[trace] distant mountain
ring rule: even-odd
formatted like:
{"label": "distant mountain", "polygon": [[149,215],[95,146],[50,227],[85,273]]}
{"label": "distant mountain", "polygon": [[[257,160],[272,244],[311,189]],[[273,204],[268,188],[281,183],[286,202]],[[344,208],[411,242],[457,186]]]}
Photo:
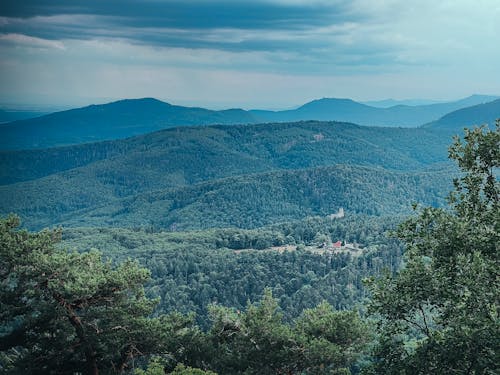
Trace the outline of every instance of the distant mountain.
{"label": "distant mountain", "polygon": [[18,110],[14,110],[0,109],[0,124],[14,121],[28,119],[37,117],[42,116],[47,114],[47,112],[39,111]]}
{"label": "distant mountain", "polygon": [[[409,99],[401,100],[387,99],[382,100],[361,102],[364,104],[375,107],[383,108],[387,108],[399,105],[412,106],[416,106],[438,104],[444,104],[448,102],[442,101],[423,99]],[[499,96],[483,95],[478,95],[476,94],[460,100],[458,102],[465,107],[466,106],[476,105],[476,104],[489,102],[500,98]]]}
{"label": "distant mountain", "polygon": [[43,148],[125,138],[171,127],[191,125],[234,124],[243,124],[273,122],[285,122],[310,120],[350,122],[370,126],[415,127],[433,121],[450,112],[461,108],[485,102],[492,98],[485,96],[473,96],[455,102],[416,106],[399,105],[388,108],[377,108],[346,99],[321,99],[313,101],[293,110],[281,111],[246,110],[234,109],[215,111],[206,109],[177,106],[149,98],[123,100],[111,103],[58,112],[36,118],[0,124],[0,150],[11,150]]}
{"label": "distant mountain", "polygon": [[439,118],[447,113],[458,109],[477,104],[484,103],[497,97],[484,96],[480,95],[475,95],[458,101],[434,104],[414,106],[402,105],[393,106],[388,108],[378,108],[347,99],[325,98],[310,102],[294,110],[280,111],[270,111],[254,110],[250,111],[258,120],[265,121],[287,121],[310,120],[324,120],[347,121],[362,125],[373,126],[392,126],[413,127],[421,125]]}
{"label": "distant mountain", "polygon": [[425,105],[442,103],[443,101],[432,100],[422,99],[415,99],[397,100],[389,98],[389,99],[365,101],[361,103],[367,105],[374,107],[383,108],[387,108],[399,105],[405,105],[412,106]]}
{"label": "distant mountain", "polygon": [[464,127],[469,127],[475,125],[480,126],[478,125],[488,124],[492,128],[494,127],[496,119],[500,119],[500,98],[492,102],[477,105],[461,109],[447,114],[438,120],[425,125],[423,126],[434,130],[451,131],[455,133],[462,133]]}
{"label": "distant mountain", "polygon": [[177,106],[149,98],[142,99],[128,99],[101,105],[93,105],[76,109],[58,112],[33,119],[18,121],[0,125],[0,149],[42,148],[129,137],[171,127],[189,125],[255,123],[256,119],[249,113],[240,109],[233,109],[218,111],[196,108]]}

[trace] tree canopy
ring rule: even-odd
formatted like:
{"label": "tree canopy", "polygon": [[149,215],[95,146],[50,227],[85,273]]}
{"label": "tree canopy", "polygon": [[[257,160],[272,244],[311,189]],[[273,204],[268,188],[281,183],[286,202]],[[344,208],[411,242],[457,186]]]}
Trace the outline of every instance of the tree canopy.
{"label": "tree canopy", "polygon": [[131,362],[135,357],[170,351],[169,345],[170,339],[180,327],[172,316],[150,317],[158,301],[147,298],[144,292],[144,283],[149,280],[149,271],[141,267],[135,261],[127,260],[117,265],[103,259],[97,251],[78,253],[58,249],[54,246],[60,238],[60,231],[45,231],[33,233],[17,229],[19,221],[15,216],[0,221],[0,306],[1,316],[0,355],[2,370],[17,373],[43,374],[77,372],[96,374],[100,371],[121,373],[128,369]]}
{"label": "tree canopy", "polygon": [[371,303],[371,310],[381,317],[379,331],[381,336],[375,354],[375,361],[369,373],[376,374],[423,374],[436,373],[459,374],[493,374],[499,371],[498,355],[500,342],[498,257],[500,240],[499,236],[500,222],[498,169],[500,165],[500,122],[496,121],[496,130],[477,128],[465,131],[464,142],[457,137],[449,152],[451,158],[456,160],[462,172],[462,176],[454,181],[455,189],[449,197],[450,209],[425,208],[415,217],[409,219],[400,226],[397,234],[407,246],[405,265],[397,275],[371,280],[373,299]]}

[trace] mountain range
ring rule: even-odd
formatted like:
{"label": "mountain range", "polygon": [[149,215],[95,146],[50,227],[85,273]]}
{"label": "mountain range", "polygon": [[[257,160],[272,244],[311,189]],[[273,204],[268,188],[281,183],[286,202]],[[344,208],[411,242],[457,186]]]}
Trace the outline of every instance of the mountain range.
{"label": "mountain range", "polygon": [[35,118],[18,121],[0,125],[0,149],[42,148],[112,139],[124,138],[179,125],[198,125],[248,123],[255,122],[253,116],[246,111],[235,109],[220,111],[214,111],[201,108],[194,108],[171,105],[152,98],[122,100],[102,105],[92,105],[81,108],[58,112]]}
{"label": "mountain range", "polygon": [[258,117],[260,121],[287,121],[310,120],[330,120],[351,122],[361,125],[371,126],[416,127],[434,120],[438,119],[444,115],[455,110],[487,102],[498,99],[498,97],[474,95],[467,98],[453,102],[439,103],[434,104],[410,106],[411,105],[397,105],[386,108],[375,107],[359,103],[349,99],[340,99],[324,98],[310,102],[296,109],[287,111],[265,111],[255,110],[250,112]]}
{"label": "mountain range", "polygon": [[[0,125],[0,214],[18,213],[26,226],[33,229],[56,225],[75,226],[116,226],[139,227],[150,225],[163,229],[202,229],[220,227],[254,228],[313,215],[327,215],[342,207],[354,214],[387,215],[407,214],[412,202],[440,206],[450,186],[451,177],[457,173],[446,158],[452,135],[461,133],[463,126],[494,122],[500,115],[500,99],[482,103],[492,97],[474,96],[457,102],[414,106],[372,107],[346,99],[323,99],[311,102],[295,110],[281,112],[232,110],[221,111],[175,106],[153,99],[129,100],[59,112],[36,118]],[[415,116],[423,119],[462,106],[418,127],[362,126],[347,122],[314,120],[287,122],[287,118],[343,116],[358,120],[371,118],[371,122]],[[273,122],[260,123],[267,115]]]}
{"label": "mountain range", "polygon": [[[406,105],[411,106],[424,105],[444,103],[445,101],[434,100],[426,99],[411,99],[397,100],[391,98],[387,99],[377,100],[364,101],[360,103],[371,106],[383,108],[387,108],[398,105]],[[493,101],[495,97],[492,97]]]}
{"label": "mountain range", "polygon": [[[124,138],[147,133],[171,127],[198,125],[223,124],[250,124],[272,122],[288,122],[306,120],[337,121],[348,122],[370,126],[415,127],[435,121],[453,111],[467,107],[490,102],[499,97],[474,95],[458,101],[414,106],[398,105],[385,108],[375,107],[359,103],[349,99],[338,99],[326,98],[313,101],[293,110],[279,111],[251,110],[233,109],[218,111],[172,105],[152,98],[136,99],[128,99],[101,105],[96,105],[54,113],[34,118],[0,124],[0,150],[44,148]],[[493,104],[492,115],[500,118],[500,110]]]}

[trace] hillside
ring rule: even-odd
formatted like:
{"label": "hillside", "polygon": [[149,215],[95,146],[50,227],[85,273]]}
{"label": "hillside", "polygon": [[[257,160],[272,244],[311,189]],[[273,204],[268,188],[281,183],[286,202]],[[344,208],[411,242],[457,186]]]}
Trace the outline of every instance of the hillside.
{"label": "hillside", "polygon": [[300,219],[307,216],[332,214],[342,207],[352,213],[361,213],[373,215],[410,213],[412,203],[416,202],[428,205],[440,205],[449,186],[450,169],[429,173],[391,172],[378,168],[339,165],[304,170],[281,171],[247,175],[206,182],[185,187],[148,192],[120,199],[104,187],[96,188],[89,184],[85,186],[74,185],[74,181],[57,178],[51,187],[47,186],[47,180],[31,185],[26,189],[2,187],[1,192],[4,198],[0,207],[2,213],[13,211],[20,214],[27,226],[34,228],[57,225],[72,226],[109,226],[174,228],[179,230],[224,227],[253,228],[274,223]]}
{"label": "hillside", "polygon": [[44,148],[49,147],[129,137],[175,126],[188,125],[228,124],[257,122],[252,115],[242,110],[234,109],[219,111],[214,111],[201,108],[192,108],[173,105],[151,98],[123,100],[101,105],[93,105],[81,108],[58,112],[32,119],[17,121],[5,124],[0,124],[0,149]]}
{"label": "hillside", "polygon": [[500,99],[488,103],[476,105],[471,107],[463,108],[445,115],[438,120],[425,125],[424,127],[435,130],[450,132],[457,134],[461,134],[464,127],[470,127],[474,125],[481,126],[479,125],[488,124],[491,128],[495,125],[495,120],[500,118]]}
{"label": "hillside", "polygon": [[[165,130],[127,139],[52,149],[5,152],[0,154],[2,177],[0,213],[16,212],[22,215],[27,225],[35,228],[62,223],[81,225],[80,218],[90,225],[111,224],[141,225],[154,221],[163,227],[178,221],[186,226],[192,212],[198,211],[191,227],[203,227],[200,214],[206,215],[208,225],[233,225],[247,227],[319,213],[325,213],[334,207],[320,199],[328,207],[319,209],[319,203],[301,205],[302,195],[290,196],[292,187],[302,184],[295,170],[347,164],[379,168],[364,170],[370,177],[360,185],[360,192],[382,194],[378,199],[389,205],[386,211],[397,210],[404,200],[397,198],[391,204],[388,191],[382,193],[376,176],[393,173],[385,170],[412,172],[431,168],[445,162],[448,140],[425,129],[373,128],[342,123],[312,122],[235,126],[185,127]],[[222,219],[210,216],[219,214],[224,204],[263,215],[235,221],[236,211]],[[241,196],[242,202],[230,192],[249,190],[262,192],[262,208],[251,207]],[[342,168],[341,186],[356,186],[358,180],[365,180],[363,175],[349,174]],[[376,202],[361,199],[355,211],[381,213]],[[221,199],[220,205],[208,207],[198,201],[208,192],[216,199]],[[337,184],[328,173],[311,174],[310,179]],[[145,200],[144,207],[158,208],[161,221],[155,214],[133,204],[136,199]],[[281,186],[285,186],[281,202],[283,207],[274,207],[272,196],[280,194]],[[175,200],[187,211],[169,206],[171,200]],[[411,193],[407,198],[417,199],[420,195]],[[267,182],[262,187],[255,175]],[[349,203],[342,199],[340,204],[349,208]],[[265,206],[273,207],[274,212],[268,212]],[[339,197],[327,189],[328,195]],[[154,194],[164,194],[163,199]],[[413,186],[413,180],[405,182]],[[437,198],[433,192],[431,200]],[[237,176],[235,180],[226,178]]]}
{"label": "hillside", "polygon": [[451,174],[449,170],[431,173],[406,173],[388,172],[381,169],[341,165],[339,166],[275,172],[235,177],[213,181],[175,190],[148,193],[121,200],[109,206],[88,212],[91,219],[87,221],[79,217],[67,221],[69,225],[138,226],[150,225],[160,228],[174,228],[178,230],[216,228],[224,227],[253,228],[278,222],[285,222],[315,215],[327,215],[337,212],[341,206],[351,214],[385,215],[410,213],[413,202],[436,206],[444,203],[445,192],[450,188],[446,178]]}
{"label": "hillside", "polygon": [[166,130],[128,139],[41,150],[13,151],[0,152],[0,184],[8,184],[36,179],[80,167],[69,174],[61,174],[60,178],[66,181],[71,178],[73,183],[84,187],[87,183],[111,185],[113,190],[137,192],[142,190],[132,186],[140,184],[152,189],[166,188],[234,175],[284,168],[289,169],[331,165],[339,163],[379,166],[386,168],[402,170],[413,170],[438,162],[445,162],[447,158],[446,148],[450,140],[425,129],[372,128],[343,123],[311,122],[234,126],[184,127]]}

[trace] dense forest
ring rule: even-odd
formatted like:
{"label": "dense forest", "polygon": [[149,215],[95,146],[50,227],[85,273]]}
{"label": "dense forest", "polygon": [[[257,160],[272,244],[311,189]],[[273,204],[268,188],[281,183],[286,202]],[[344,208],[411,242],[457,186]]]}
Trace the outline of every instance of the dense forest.
{"label": "dense forest", "polygon": [[[153,232],[149,229],[86,228],[64,229],[61,248],[78,249],[98,248],[107,256],[115,260],[136,259],[151,272],[153,281],[146,287],[149,297],[161,297],[159,305],[162,311],[196,312],[197,322],[204,326],[208,321],[207,308],[210,303],[221,303],[243,310],[248,301],[257,302],[266,288],[270,288],[288,320],[295,318],[306,308],[310,308],[325,300],[338,309],[350,308],[361,302],[366,295],[361,281],[366,277],[380,273],[384,269],[396,270],[401,262],[402,246],[390,236],[400,218],[378,218],[362,215],[341,220],[317,217],[250,230],[231,229],[219,229],[191,232]],[[363,252],[347,251],[335,253],[330,244],[339,241],[358,244]]]}
{"label": "dense forest", "polygon": [[151,226],[171,230],[202,229],[220,227],[254,228],[273,223],[299,219],[308,216],[333,214],[343,207],[349,214],[396,215],[409,212],[414,201],[436,206],[444,202],[445,192],[450,185],[447,178],[456,172],[449,168],[432,172],[411,173],[391,172],[374,168],[338,165],[329,167],[246,175],[202,183],[174,189],[156,190],[119,199],[115,198],[106,199],[106,191],[94,190],[86,184],[74,189],[61,181],[53,190],[45,184],[38,184],[35,190],[7,190],[4,195],[4,210],[18,213],[26,218],[26,224],[36,228],[57,224],[68,226],[110,226],[140,227]]}
{"label": "dense forest", "polygon": [[[133,213],[148,202],[158,209],[163,220],[131,221],[123,228],[98,225],[55,229],[33,232],[20,228],[19,219],[13,215],[0,221],[0,370],[14,374],[80,373],[183,374],[492,374],[497,373],[500,336],[498,313],[498,278],[500,129],[499,121],[495,129],[479,128],[466,131],[463,139],[456,138],[448,153],[460,171],[441,166],[443,158],[432,153],[432,143],[425,143],[427,150],[405,150],[404,136],[395,151],[421,165],[412,173],[389,159],[385,169],[369,166],[327,166],[327,159],[316,158],[318,147],[308,153],[307,144],[325,139],[313,136],[336,126],[315,123],[279,125],[285,133],[296,132],[295,139],[305,138],[284,151],[280,147],[290,141],[284,137],[268,150],[270,170],[254,170],[245,176],[218,176],[216,182],[193,176],[189,187],[183,182],[165,191],[153,191],[125,181],[111,202]],[[26,189],[56,188],[57,184],[72,190],[68,176],[100,176],[98,170],[108,170],[106,157],[75,169],[54,173],[54,165],[50,167],[42,185],[38,175],[4,188],[4,194],[19,194]],[[209,127],[204,131],[222,133],[240,132],[239,144],[243,146],[247,127]],[[71,155],[71,149],[61,149],[50,155],[30,152],[25,158],[56,158],[58,154]],[[189,220],[171,220],[161,202],[188,216]],[[202,198],[208,194],[224,216],[212,216]],[[303,149],[307,164],[293,165],[295,145]],[[345,134],[368,132],[376,139],[371,130],[343,124]],[[93,208],[92,215],[98,218],[110,211],[104,204],[101,212]],[[306,197],[295,215],[287,204],[299,202]],[[409,210],[401,207],[422,202],[408,218]],[[258,142],[246,144],[247,155],[253,147],[262,152]],[[120,151],[108,160],[122,164]],[[454,188],[444,208],[444,191]],[[252,220],[237,224],[250,211]],[[232,191],[224,186],[239,186],[242,192]],[[330,215],[345,207],[345,215]],[[133,145],[125,154],[131,161]],[[34,221],[29,225],[36,227],[44,221]],[[8,198],[9,206],[20,198]],[[254,202],[267,194],[259,206]],[[89,146],[78,146],[79,153]]]}

